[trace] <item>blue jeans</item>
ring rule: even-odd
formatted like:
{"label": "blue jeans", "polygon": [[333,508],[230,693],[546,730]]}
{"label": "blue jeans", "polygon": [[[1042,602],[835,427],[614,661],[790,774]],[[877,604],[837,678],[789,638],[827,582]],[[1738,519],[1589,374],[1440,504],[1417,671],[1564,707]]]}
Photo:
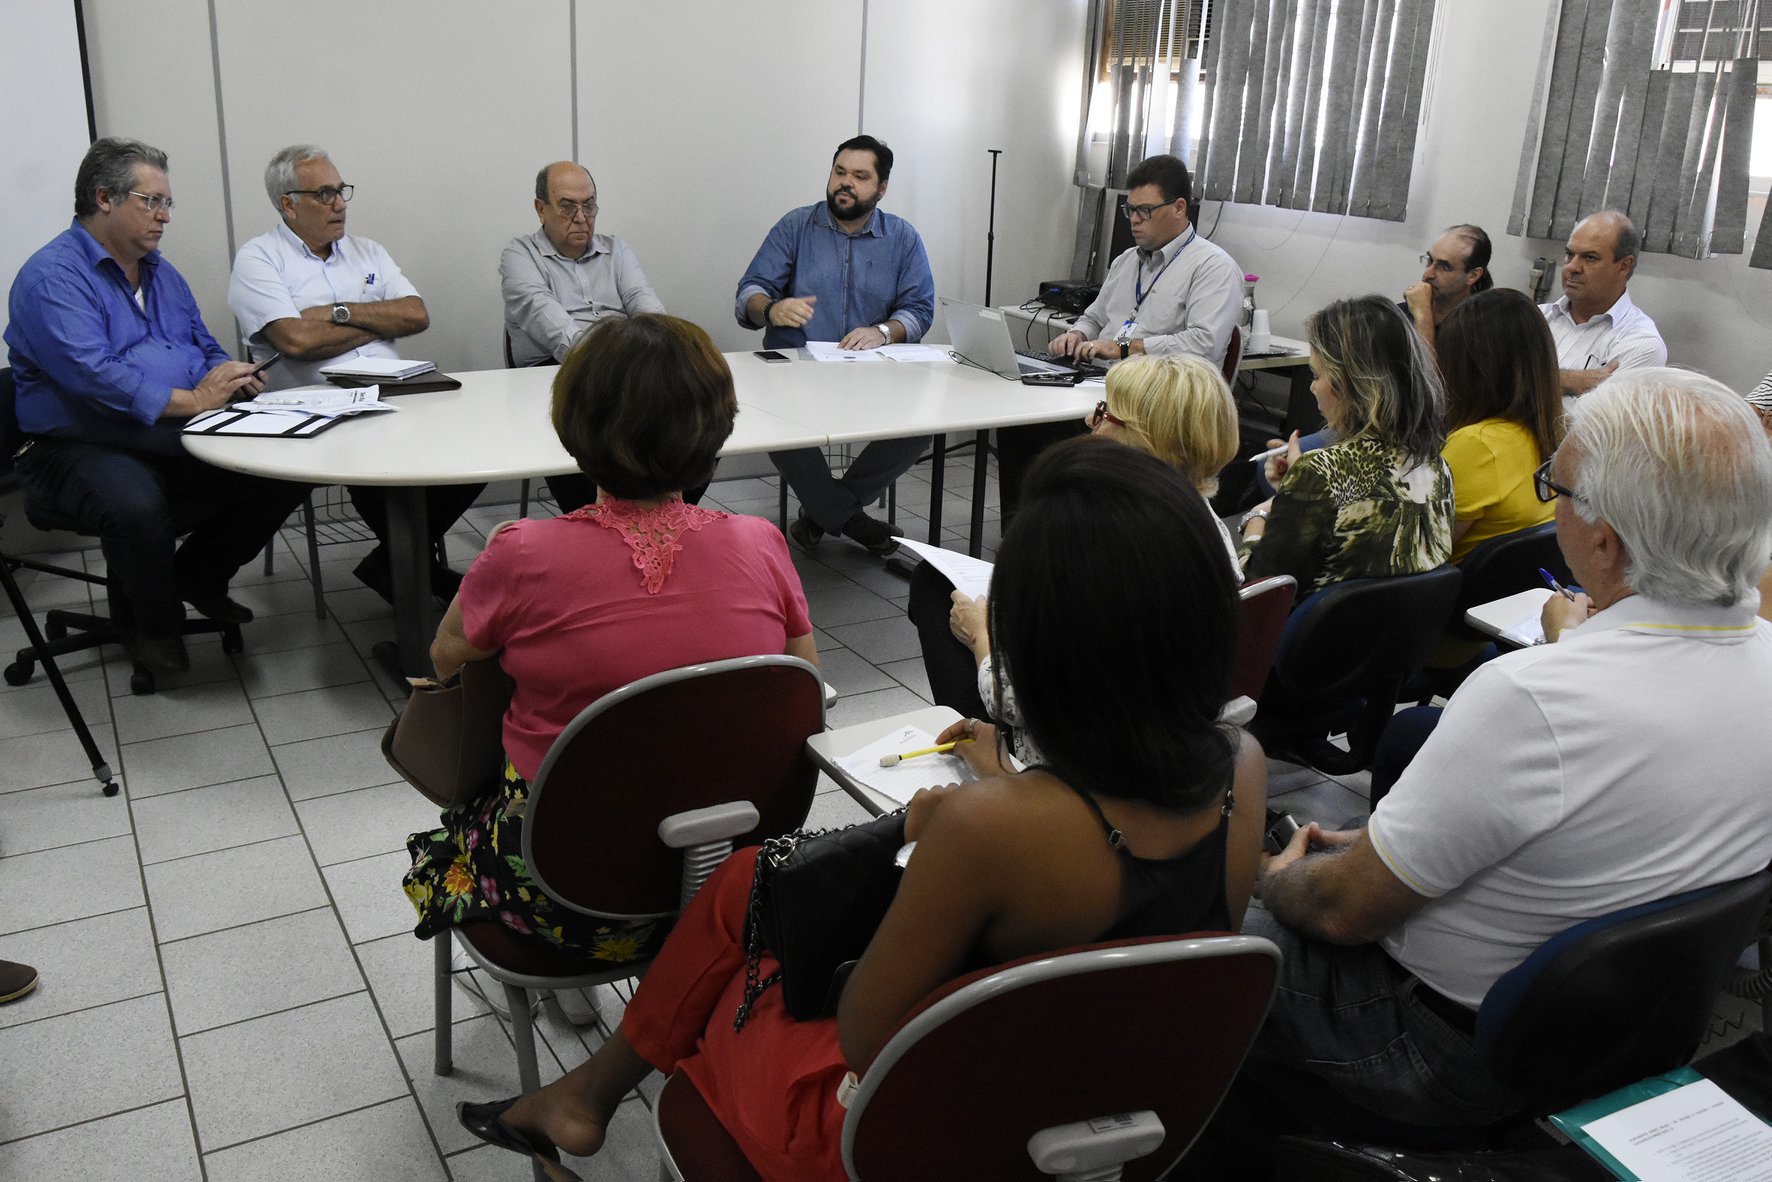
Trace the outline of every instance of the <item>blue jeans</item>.
{"label": "blue jeans", "polygon": [[[1329,1093],[1388,1122],[1423,1128],[1457,1128],[1490,1124],[1518,1112],[1521,1100],[1490,1077],[1469,1036],[1422,1001],[1426,987],[1376,945],[1338,946],[1311,940],[1282,925],[1257,903],[1252,903],[1242,927],[1244,934],[1262,936],[1278,944],[1284,961],[1273,1005],[1242,1070],[1280,1099],[1301,1098],[1300,1109],[1309,1112],[1311,1095]],[[1339,1127],[1325,1131],[1352,1136],[1358,1131]]]}
{"label": "blue jeans", "polygon": [[[182,598],[222,595],[235,572],[261,550],[306,494],[306,485],[252,476],[213,467],[186,455],[150,454],[102,444],[38,437],[15,462],[27,495],[27,515],[98,537],[112,578],[128,611],[122,623],[148,635],[174,632],[184,620]],[[182,547],[176,540],[189,533]]]}

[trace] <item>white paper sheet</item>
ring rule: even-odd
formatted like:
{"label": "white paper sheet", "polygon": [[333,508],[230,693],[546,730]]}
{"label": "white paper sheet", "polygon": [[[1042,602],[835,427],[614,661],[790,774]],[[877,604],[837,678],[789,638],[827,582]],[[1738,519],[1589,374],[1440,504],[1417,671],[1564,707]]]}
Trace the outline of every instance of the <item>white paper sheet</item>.
{"label": "white paper sheet", "polygon": [[881,767],[879,761],[882,755],[898,754],[935,745],[935,737],[925,730],[912,726],[905,726],[838,761],[838,765],[848,776],[867,787],[905,805],[919,789],[978,779],[964,760],[952,754],[927,755],[905,760],[890,768]]}
{"label": "white paper sheet", "polygon": [[881,363],[887,359],[879,349],[865,350],[843,350],[834,342],[807,342],[805,347],[815,361],[829,363]]}
{"label": "white paper sheet", "polygon": [[1772,1182],[1772,1128],[1722,1091],[1713,1080],[1704,1079],[1628,1107],[1587,1124],[1584,1131],[1637,1177],[1663,1182]]}
{"label": "white paper sheet", "polygon": [[361,376],[376,379],[397,380],[432,371],[436,368],[432,362],[394,358],[379,358],[359,356],[352,356],[321,366],[319,372],[329,376]]}
{"label": "white paper sheet", "polygon": [[899,545],[914,551],[952,582],[957,589],[972,597],[988,595],[994,564],[971,556],[901,537]]}
{"label": "white paper sheet", "polygon": [[394,405],[379,400],[379,386],[344,388],[328,384],[302,387],[261,394],[249,401],[235,404],[234,409],[255,413],[298,413],[332,418],[370,412],[395,410]]}
{"label": "white paper sheet", "polygon": [[955,364],[945,348],[917,343],[901,343],[882,346],[873,351],[891,360],[903,362],[936,362],[950,364]]}

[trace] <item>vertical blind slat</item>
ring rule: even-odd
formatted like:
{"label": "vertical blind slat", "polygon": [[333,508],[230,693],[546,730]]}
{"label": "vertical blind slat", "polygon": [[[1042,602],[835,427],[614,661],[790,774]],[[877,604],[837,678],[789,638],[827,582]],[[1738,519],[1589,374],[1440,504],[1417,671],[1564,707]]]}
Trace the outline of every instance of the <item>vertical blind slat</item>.
{"label": "vertical blind slat", "polygon": [[1527,235],[1533,237],[1550,237],[1557,173],[1569,142],[1577,69],[1589,16],[1590,0],[1562,0],[1561,18],[1557,32],[1557,43],[1546,102],[1546,112],[1527,216]]}
{"label": "vertical blind slat", "polygon": [[1731,63],[1727,74],[1724,135],[1718,178],[1714,225],[1709,246],[1710,252],[1738,254],[1744,250],[1751,141],[1751,125],[1757,67],[1755,57],[1744,56]]}
{"label": "vertical blind slat", "polygon": [[1562,158],[1557,181],[1550,230],[1552,237],[1566,237],[1583,214],[1581,206],[1586,160],[1586,149],[1594,133],[1596,99],[1603,74],[1613,0],[1590,0],[1589,13],[1579,53],[1568,133],[1569,149]]}
{"label": "vertical blind slat", "polygon": [[1529,183],[1534,174],[1540,145],[1548,117],[1546,84],[1558,44],[1562,13],[1559,7],[1553,6],[1547,16],[1537,75],[1517,172],[1515,189],[1506,232],[1517,237],[1525,232]]}

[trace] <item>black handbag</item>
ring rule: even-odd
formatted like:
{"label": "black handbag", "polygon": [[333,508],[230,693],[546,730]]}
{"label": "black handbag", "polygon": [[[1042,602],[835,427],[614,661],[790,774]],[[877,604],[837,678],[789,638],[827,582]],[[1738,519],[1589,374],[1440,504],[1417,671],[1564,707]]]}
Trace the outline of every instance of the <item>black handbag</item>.
{"label": "black handbag", "polygon": [[[743,1000],[735,1017],[734,1030],[742,1030],[760,993],[779,981],[786,1010],[799,1022],[833,1015],[848,972],[868,945],[895,897],[900,875],[896,857],[904,844],[905,812],[901,809],[866,823],[842,829],[796,832],[764,841],[758,856],[745,926],[746,980]],[[760,979],[760,958],[767,949],[781,965],[768,979]]]}

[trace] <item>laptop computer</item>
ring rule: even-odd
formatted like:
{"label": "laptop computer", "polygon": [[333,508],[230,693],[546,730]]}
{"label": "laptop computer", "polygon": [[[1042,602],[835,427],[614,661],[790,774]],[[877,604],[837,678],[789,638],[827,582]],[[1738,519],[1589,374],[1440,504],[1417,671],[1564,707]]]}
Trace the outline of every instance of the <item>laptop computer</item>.
{"label": "laptop computer", "polygon": [[954,351],[969,361],[1015,381],[1026,374],[1071,372],[1080,368],[1086,373],[1099,373],[1103,370],[1089,362],[1077,367],[1062,359],[1056,362],[1045,360],[1043,356],[1017,350],[1011,329],[1004,314],[997,309],[946,297],[938,297],[937,301],[944,317],[948,335]]}

